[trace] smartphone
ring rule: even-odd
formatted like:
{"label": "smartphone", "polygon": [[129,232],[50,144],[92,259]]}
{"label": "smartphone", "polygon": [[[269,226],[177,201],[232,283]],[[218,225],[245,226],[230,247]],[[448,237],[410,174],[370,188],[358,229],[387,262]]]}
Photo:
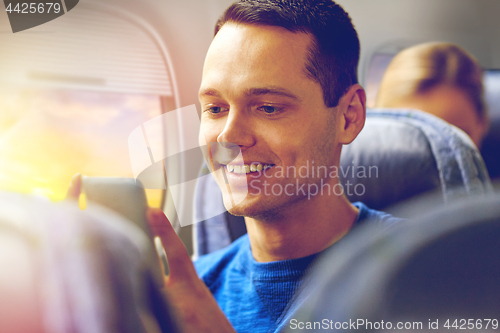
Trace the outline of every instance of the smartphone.
{"label": "smartphone", "polygon": [[95,203],[110,209],[116,212],[134,223],[150,236],[151,234],[146,217],[147,201],[145,192],[139,181],[137,181],[133,178],[117,177],[94,177],[82,176],[82,191],[85,195],[89,207]]}
{"label": "smartphone", "polygon": [[82,176],[82,193],[84,193],[89,207],[96,204],[106,207],[116,212],[131,221],[139,227],[146,233],[153,243],[153,248],[155,248],[162,261],[166,273],[168,273],[168,268],[165,251],[159,239],[154,239],[148,224],[146,215],[147,205],[147,200],[145,191],[141,183],[137,180],[133,178],[119,177],[96,177]]}

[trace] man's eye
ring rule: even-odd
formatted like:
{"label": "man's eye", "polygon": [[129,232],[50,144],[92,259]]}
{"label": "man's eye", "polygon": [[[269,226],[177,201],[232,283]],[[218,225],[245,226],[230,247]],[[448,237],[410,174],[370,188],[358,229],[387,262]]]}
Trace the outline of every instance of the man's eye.
{"label": "man's eye", "polygon": [[277,107],[265,105],[258,108],[263,111],[267,114],[270,114],[277,113],[280,109]]}
{"label": "man's eye", "polygon": [[217,114],[226,110],[226,108],[219,107],[217,106],[214,106],[206,108],[206,112],[207,111],[213,114]]}

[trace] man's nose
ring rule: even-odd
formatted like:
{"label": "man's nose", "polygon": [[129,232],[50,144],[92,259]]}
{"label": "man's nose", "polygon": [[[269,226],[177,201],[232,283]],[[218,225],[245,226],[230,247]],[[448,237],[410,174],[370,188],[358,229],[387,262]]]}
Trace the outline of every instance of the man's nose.
{"label": "man's nose", "polygon": [[255,138],[252,126],[251,118],[245,110],[232,109],[229,112],[223,131],[219,135],[216,142],[226,145],[235,145],[239,146],[242,150],[255,144]]}

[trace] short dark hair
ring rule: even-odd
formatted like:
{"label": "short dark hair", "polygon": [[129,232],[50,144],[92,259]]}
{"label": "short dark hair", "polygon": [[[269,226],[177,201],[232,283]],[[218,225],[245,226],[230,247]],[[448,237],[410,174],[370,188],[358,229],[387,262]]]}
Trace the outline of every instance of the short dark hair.
{"label": "short dark hair", "polygon": [[357,70],[359,60],[360,46],[358,36],[349,16],[341,6],[330,0],[240,0],[229,7],[218,20],[215,27],[215,36],[225,23],[230,22],[245,24],[275,26],[282,27],[292,32],[305,32],[313,35],[313,42],[309,51],[309,58],[306,63],[306,74],[321,85],[323,93],[324,102],[327,107],[337,106],[340,98],[345,94],[351,85],[358,83]]}

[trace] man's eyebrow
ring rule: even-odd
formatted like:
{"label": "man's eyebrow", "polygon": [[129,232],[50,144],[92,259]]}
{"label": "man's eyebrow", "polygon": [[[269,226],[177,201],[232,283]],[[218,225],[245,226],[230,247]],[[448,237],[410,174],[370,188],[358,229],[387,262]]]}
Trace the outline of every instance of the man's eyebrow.
{"label": "man's eyebrow", "polygon": [[249,89],[244,93],[248,96],[264,95],[268,95],[267,94],[287,97],[295,100],[299,100],[299,98],[294,94],[288,90],[280,87],[264,87],[262,88],[253,88]]}
{"label": "man's eyebrow", "polygon": [[[250,88],[244,92],[247,97],[263,95],[274,95],[286,97],[295,100],[300,100],[299,97],[294,94],[288,90],[280,87],[263,87],[261,88]],[[199,96],[206,96],[221,97],[221,94],[216,90],[211,88],[207,88],[199,91]]]}
{"label": "man's eyebrow", "polygon": [[198,91],[200,92],[199,93],[199,96],[208,96],[221,97],[221,95],[217,90],[209,88]]}

